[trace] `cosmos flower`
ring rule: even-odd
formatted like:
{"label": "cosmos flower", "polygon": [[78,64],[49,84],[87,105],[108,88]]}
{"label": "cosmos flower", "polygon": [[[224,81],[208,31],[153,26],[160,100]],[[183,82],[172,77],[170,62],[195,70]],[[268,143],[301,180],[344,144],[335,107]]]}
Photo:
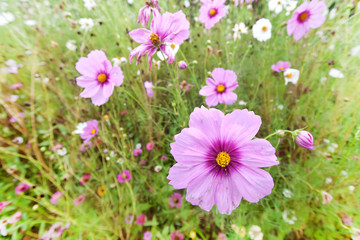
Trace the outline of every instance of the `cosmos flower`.
{"label": "cosmos flower", "polygon": [[151,13],[151,12],[155,12],[154,14],[161,12],[161,10],[158,4],[158,0],[145,0],[145,6],[143,7],[139,10],[138,20],[137,24],[141,23],[145,28],[148,24],[150,19]]}
{"label": "cosmos flower", "polygon": [[180,230],[176,230],[176,231],[171,232],[170,237],[171,240],[184,240],[184,236],[181,232]]}
{"label": "cosmos flower", "polygon": [[123,57],[115,57],[117,58],[113,58],[112,61],[114,64],[114,66],[117,66],[124,65],[128,62],[127,58]]}
{"label": "cosmos flower", "polygon": [[278,61],[276,64],[271,66],[271,69],[276,72],[283,72],[290,68],[291,67],[291,63],[287,61],[283,62],[284,61]]}
{"label": "cosmos flower", "polygon": [[0,203],[0,214],[2,212],[4,208],[11,204],[11,201],[3,201],[1,202]]}
{"label": "cosmos flower", "polygon": [[268,19],[262,18],[255,23],[252,29],[253,33],[253,37],[259,41],[263,42],[269,40],[271,37],[271,31],[272,27],[271,23]]}
{"label": "cosmos flower", "polygon": [[160,159],[162,160],[160,161],[166,161],[167,160],[167,156],[166,155],[162,155]]}
{"label": "cosmos flower", "polygon": [[184,61],[180,61],[179,64],[179,69],[186,69],[188,67],[186,62]]}
{"label": "cosmos flower", "polygon": [[125,220],[124,218],[125,223],[130,224],[132,223],[134,216],[130,214],[128,214],[125,218]]}
{"label": "cosmos flower", "polygon": [[295,224],[296,220],[297,222],[297,217],[295,216],[295,212],[293,211],[289,211],[285,210],[283,213],[283,220],[287,223],[291,225]]}
{"label": "cosmos flower", "polygon": [[333,77],[334,78],[344,78],[344,74],[340,71],[334,68],[331,68],[329,72],[329,76]]}
{"label": "cosmos flower", "polygon": [[314,150],[315,150],[314,146],[313,145],[313,137],[311,133],[307,131],[301,131],[297,134],[296,139],[296,143],[300,146],[307,149]]}
{"label": "cosmos flower", "polygon": [[226,234],[222,232],[218,233],[218,240],[227,240]]}
{"label": "cosmos flower", "polygon": [[255,240],[262,240],[263,238],[263,234],[260,227],[256,225],[254,225],[250,227],[249,232],[250,239]]}
{"label": "cosmos flower", "polygon": [[214,1],[210,0],[200,0],[203,4],[200,9],[200,13],[199,20],[200,22],[205,24],[205,28],[208,29],[212,28],[215,24],[219,22],[226,14],[226,10],[225,1],[227,0],[218,0]]}
{"label": "cosmos flower", "polygon": [[18,72],[18,68],[22,67],[24,65],[20,64],[17,64],[15,60],[11,59],[7,59],[9,60],[5,61],[5,65],[8,67],[4,67],[2,68],[2,72],[3,72],[7,74],[17,74]]}
{"label": "cosmos flower", "polygon": [[80,20],[78,21],[80,25],[80,30],[83,30],[88,31],[92,29],[94,25],[94,22],[92,18],[80,18],[82,19],[78,19]]}
{"label": "cosmos flower", "polygon": [[221,104],[226,103],[224,104],[230,105],[234,103],[237,99],[237,95],[233,92],[238,86],[236,73],[230,70],[225,70],[221,68],[215,68],[212,73],[213,78],[207,78],[206,83],[208,84],[200,89],[199,94],[206,97],[206,104],[209,106],[215,106],[219,103]]}
{"label": "cosmos flower", "polygon": [[83,0],[84,4],[85,5],[83,6],[89,10],[91,10],[95,8],[96,6],[96,2],[93,0]]}
{"label": "cosmos flower", "polygon": [[15,19],[14,15],[12,13],[8,12],[3,12],[1,13],[0,14],[0,26],[3,26],[8,24],[9,23],[14,21]]}
{"label": "cosmos flower", "polygon": [[120,86],[123,82],[124,76],[122,70],[117,66],[112,67],[111,62],[107,58],[104,52],[99,50],[94,50],[89,53],[87,57],[81,57],[76,64],[76,69],[82,76],[76,78],[77,85],[86,89],[80,94],[81,97],[86,98],[91,98],[92,102],[95,106],[99,106],[107,102],[112,94],[115,86]]}
{"label": "cosmos flower", "polygon": [[96,120],[86,121],[86,127],[83,128],[83,132],[84,133],[80,134],[81,139],[83,139],[85,143],[86,142],[89,142],[91,138],[92,138],[98,134],[98,121]]}
{"label": "cosmos flower", "polygon": [[129,170],[123,170],[123,171],[119,173],[117,177],[118,181],[118,182],[122,183],[127,182],[131,179],[131,174]]}
{"label": "cosmos flower", "polygon": [[146,144],[146,149],[149,151],[151,151],[155,146],[153,142],[150,142]]}
{"label": "cosmos flower", "polygon": [[64,225],[60,222],[57,222],[52,225],[48,231],[48,232],[41,236],[43,237],[39,238],[42,240],[52,240],[56,238],[60,238],[63,233],[63,231],[69,228],[70,227],[70,223],[68,221],[68,223]]}
{"label": "cosmos flower", "polygon": [[231,114],[224,115],[219,109],[196,108],[190,116],[189,127],[182,130],[180,134],[175,136],[175,142],[171,144],[171,153],[177,163],[169,170],[168,181],[176,189],[187,189],[186,200],[209,212],[215,203],[220,214],[229,214],[238,207],[242,198],[250,202],[257,202],[262,198],[270,194],[274,185],[271,174],[259,168],[273,166],[280,163],[276,161],[275,148],[265,139],[253,139],[261,125],[261,118],[248,110],[234,110]]}
{"label": "cosmos flower", "polygon": [[294,84],[297,84],[300,74],[300,71],[296,69],[292,69],[290,68],[285,71],[284,70],[285,81],[285,85],[286,85],[290,82]]}
{"label": "cosmos flower", "polygon": [[84,185],[85,183],[89,182],[91,178],[91,174],[85,174],[81,177],[80,184],[80,185]]}
{"label": "cosmos flower", "polygon": [[283,191],[283,195],[287,198],[292,198],[293,194],[289,189],[284,189]]}
{"label": "cosmos flower", "polygon": [[294,12],[291,18],[287,24],[287,32],[289,36],[293,35],[296,41],[303,37],[307,33],[312,29],[320,27],[325,21],[327,17],[322,14],[326,9],[326,5],[324,1],[314,0],[310,2],[305,2],[298,7]]}
{"label": "cosmos flower", "polygon": [[234,28],[231,30],[234,32],[233,37],[234,40],[239,39],[241,38],[241,34],[246,34],[248,33],[248,29],[242,21],[241,23],[237,24],[235,24]]}
{"label": "cosmos flower", "polygon": [[143,236],[143,240],[151,240],[152,238],[152,233],[149,231],[145,231],[147,232],[144,232]]}
{"label": "cosmos flower", "polygon": [[150,98],[152,98],[154,94],[153,85],[153,83],[148,81],[145,81],[144,84],[145,90],[146,88],[147,96]]}
{"label": "cosmos flower", "polygon": [[182,195],[179,193],[174,193],[169,199],[169,203],[171,208],[175,208],[173,207],[179,208],[182,204],[183,198],[182,200]]}
{"label": "cosmos flower", "polygon": [[85,200],[85,194],[83,194],[74,199],[74,205],[77,206],[84,202]]}
{"label": "cosmos flower", "polygon": [[324,191],[320,194],[322,195],[322,200],[323,198],[322,204],[330,204],[333,199],[333,197],[328,193]]}
{"label": "cosmos flower", "polygon": [[279,14],[283,9],[285,6],[285,4],[287,0],[269,0],[268,2],[268,6],[270,11],[274,11],[276,13],[274,14]]}
{"label": "cosmos flower", "polygon": [[138,225],[143,225],[145,223],[146,217],[144,214],[141,214],[137,217],[136,222]]}
{"label": "cosmos flower", "polygon": [[13,84],[9,87],[14,90],[15,90],[19,89],[23,87],[23,84],[21,83],[16,83],[14,84]]}
{"label": "cosmos flower", "polygon": [[[177,53],[180,47],[179,45],[173,43],[169,44],[170,43],[166,43],[166,51],[171,55],[175,57],[175,56]],[[157,55],[160,60],[163,61],[169,58],[160,51],[157,51]]]}
{"label": "cosmos flower", "polygon": [[8,223],[13,224],[19,221],[22,217],[22,213],[23,212],[19,211],[17,212],[11,216],[9,220],[8,219]]}
{"label": "cosmos flower", "polygon": [[140,155],[142,153],[142,149],[140,148],[135,148],[133,151],[133,155],[136,157]]}
{"label": "cosmos flower", "polygon": [[18,196],[19,195],[26,191],[30,189],[30,185],[29,185],[25,183],[21,183],[15,188],[15,192]]}
{"label": "cosmos flower", "polygon": [[0,222],[0,235],[5,237],[6,235],[7,237],[7,229],[6,227],[8,224],[9,223],[7,218],[3,219],[1,219]]}
{"label": "cosmos flower", "polygon": [[66,46],[65,44],[66,48],[67,48],[71,51],[76,51],[77,47],[75,44],[76,44],[76,41],[74,40],[69,40],[66,42]]}
{"label": "cosmos flower", "polygon": [[134,30],[129,33],[130,37],[136,42],[141,44],[141,45],[132,50],[129,56],[129,62],[131,63],[133,57],[137,56],[137,65],[139,62],[141,57],[148,54],[149,70],[151,67],[152,61],[152,57],[156,52],[159,49],[162,53],[168,57],[168,64],[173,63],[175,59],[171,52],[165,47],[169,44],[175,44],[179,45],[189,38],[189,30],[190,24],[186,18],[185,14],[181,11],[177,11],[179,12],[173,13],[165,12],[163,15],[154,13],[154,16],[150,26],[150,30],[142,28]]}
{"label": "cosmos flower", "polygon": [[55,204],[59,201],[63,194],[62,193],[58,191],[59,192],[56,192],[51,196],[50,201],[51,204]]}

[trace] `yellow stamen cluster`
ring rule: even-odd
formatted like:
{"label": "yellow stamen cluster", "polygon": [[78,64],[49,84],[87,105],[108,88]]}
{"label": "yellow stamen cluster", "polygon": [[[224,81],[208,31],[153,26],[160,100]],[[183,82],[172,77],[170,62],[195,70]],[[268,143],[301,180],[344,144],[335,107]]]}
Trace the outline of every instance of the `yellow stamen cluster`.
{"label": "yellow stamen cluster", "polygon": [[107,78],[106,74],[99,74],[98,77],[98,81],[102,83],[104,83],[107,79]]}
{"label": "yellow stamen cluster", "polygon": [[291,78],[292,76],[292,74],[290,73],[288,74],[286,74],[287,79],[288,78]]}
{"label": "yellow stamen cluster", "polygon": [[262,31],[265,31],[263,32],[267,31],[267,27],[265,26],[263,26],[262,29]]}
{"label": "yellow stamen cluster", "polygon": [[172,49],[176,49],[174,48],[176,47],[174,43],[173,43],[170,45]]}
{"label": "yellow stamen cluster", "polygon": [[160,44],[161,43],[160,40],[159,36],[155,33],[151,33],[150,36],[151,43],[155,46],[157,46],[157,48]]}
{"label": "yellow stamen cluster", "polygon": [[91,134],[95,134],[96,133],[96,129],[92,129],[91,132]]}
{"label": "yellow stamen cluster", "polygon": [[209,15],[212,16],[216,15],[217,11],[216,9],[212,9],[209,11]]}
{"label": "yellow stamen cluster", "polygon": [[231,160],[230,155],[228,153],[224,152],[221,152],[217,155],[216,160],[217,164],[222,167],[224,167],[228,166]]}
{"label": "yellow stamen cluster", "polygon": [[308,13],[307,12],[303,12],[301,15],[300,13],[299,20],[303,22],[304,21],[309,17]]}
{"label": "yellow stamen cluster", "polygon": [[217,92],[221,93],[225,91],[225,86],[221,84],[217,86]]}

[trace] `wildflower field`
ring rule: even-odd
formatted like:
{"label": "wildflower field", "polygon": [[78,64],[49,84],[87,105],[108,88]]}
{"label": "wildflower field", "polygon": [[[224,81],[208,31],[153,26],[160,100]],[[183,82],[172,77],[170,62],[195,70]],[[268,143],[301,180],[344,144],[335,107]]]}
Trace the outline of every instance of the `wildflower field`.
{"label": "wildflower field", "polygon": [[0,239],[42,240],[167,239],[175,240],[192,239],[327,239],[360,239],[360,75],[360,2],[355,0],[114,0],[0,0]]}

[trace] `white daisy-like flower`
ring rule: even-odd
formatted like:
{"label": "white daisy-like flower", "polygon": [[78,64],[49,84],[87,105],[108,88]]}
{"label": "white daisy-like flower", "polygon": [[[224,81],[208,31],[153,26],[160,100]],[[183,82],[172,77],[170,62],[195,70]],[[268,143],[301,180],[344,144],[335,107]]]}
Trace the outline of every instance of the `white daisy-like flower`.
{"label": "white daisy-like flower", "polygon": [[26,20],[24,21],[25,25],[29,26],[33,26],[37,24],[38,23],[34,20],[28,19],[30,20]]}
{"label": "white daisy-like flower", "polygon": [[286,2],[285,0],[271,0],[268,2],[268,6],[270,11],[274,11],[277,14],[279,14],[283,9]]}
{"label": "white daisy-like flower", "polygon": [[86,8],[89,10],[91,10],[95,8],[96,6],[96,2],[93,0],[83,0],[84,2],[85,9]]}
{"label": "white daisy-like flower", "polygon": [[161,171],[162,169],[163,168],[159,165],[157,165],[158,166],[155,166],[154,170],[156,171],[154,172],[158,172],[157,173]]}
{"label": "white daisy-like flower", "polygon": [[161,61],[158,61],[154,59],[152,61],[154,66],[158,68],[159,70],[160,68]]}
{"label": "white daisy-like flower", "polygon": [[300,71],[296,69],[292,69],[291,68],[287,69],[284,73],[285,79],[285,85],[286,85],[290,82],[294,84],[297,84],[300,74]]}
{"label": "white daisy-like flower", "polygon": [[24,141],[22,137],[20,136],[15,138],[12,140],[13,143],[18,144],[22,144]]}
{"label": "white daisy-like flower", "polygon": [[263,233],[261,232],[261,228],[259,226],[255,225],[254,225],[250,227],[249,231],[249,235],[250,239],[255,240],[262,240],[263,238]]}
{"label": "white daisy-like flower", "polygon": [[329,177],[325,179],[325,183],[328,184],[332,183],[333,179],[332,181],[332,178]]}
{"label": "white daisy-like flower", "polygon": [[284,189],[283,191],[283,195],[287,198],[292,198],[293,194],[289,189]]}
{"label": "white daisy-like flower", "polygon": [[[173,55],[175,58],[175,56],[179,49],[179,45],[177,45],[173,43],[169,44],[165,44],[167,45],[166,47],[166,51]],[[157,54],[158,58],[162,61],[167,60],[165,59],[169,58],[160,51],[158,51]]]}
{"label": "white daisy-like flower", "polygon": [[333,77],[334,78],[344,78],[344,75],[341,71],[334,68],[331,68],[329,72],[329,76]]}
{"label": "white daisy-like flower", "polygon": [[190,1],[189,0],[185,0],[184,3],[184,7],[186,8],[190,7]]}
{"label": "white daisy-like flower", "polygon": [[141,143],[139,143],[135,145],[135,148],[140,149],[141,147]]}
{"label": "white daisy-like flower", "polygon": [[246,106],[247,104],[248,103],[242,100],[241,100],[237,103],[242,106]]}
{"label": "white daisy-like flower", "polygon": [[8,12],[4,12],[0,13],[0,26],[7,25],[9,23],[14,21],[15,19],[14,15],[12,13]]}
{"label": "white daisy-like flower", "polygon": [[296,8],[298,1],[294,0],[287,0],[285,4],[286,16],[289,16],[294,9]]}
{"label": "white daisy-like flower", "polygon": [[295,212],[293,211],[289,211],[285,210],[283,213],[283,220],[287,223],[291,225],[295,224],[296,220],[297,222],[297,217],[295,216]]}
{"label": "white daisy-like flower", "polygon": [[67,149],[63,147],[63,148],[57,150],[57,154],[61,156],[63,156],[67,154]]}
{"label": "white daisy-like flower", "polygon": [[280,110],[283,110],[284,109],[284,105],[280,104],[276,107]]}
{"label": "white daisy-like flower", "polygon": [[68,40],[66,44],[66,46],[69,50],[74,51],[76,51],[77,47],[75,44],[76,44],[76,41],[74,40]]}
{"label": "white daisy-like flower", "polygon": [[92,18],[81,18],[80,20],[79,18],[80,29],[83,30],[88,31],[92,29],[94,25],[94,22]]}
{"label": "white daisy-like flower", "polygon": [[118,66],[123,65],[127,63],[127,58],[123,57],[115,57],[117,58],[113,58],[112,61],[113,61],[115,66]]}
{"label": "white daisy-like flower", "polygon": [[259,41],[266,41],[271,38],[271,31],[272,27],[271,23],[268,19],[262,18],[263,19],[259,19],[254,25],[252,29],[253,33],[253,37]]}
{"label": "white daisy-like flower", "polygon": [[73,131],[72,134],[79,134],[79,135],[83,133],[84,131],[84,129],[87,125],[87,123],[85,122],[81,123],[78,123],[76,128],[77,129]]}
{"label": "white daisy-like flower", "polygon": [[237,24],[235,24],[234,28],[231,30],[234,31],[233,38],[234,40],[239,39],[241,38],[241,34],[246,34],[248,33],[248,29],[242,21],[241,23]]}
{"label": "white daisy-like flower", "polygon": [[7,99],[11,102],[16,102],[19,98],[19,96],[17,95],[10,95],[9,99]]}
{"label": "white daisy-like flower", "polygon": [[351,49],[350,54],[351,56],[355,56],[360,58],[360,45],[358,45],[356,46]]}

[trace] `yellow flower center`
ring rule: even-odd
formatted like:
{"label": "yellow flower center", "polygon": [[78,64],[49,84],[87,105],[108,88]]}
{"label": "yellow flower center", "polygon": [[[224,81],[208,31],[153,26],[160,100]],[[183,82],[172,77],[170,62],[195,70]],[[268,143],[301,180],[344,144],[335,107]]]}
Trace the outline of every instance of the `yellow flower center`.
{"label": "yellow flower center", "polygon": [[282,2],[278,1],[278,5],[282,4],[280,3]]}
{"label": "yellow flower center", "polygon": [[104,83],[107,79],[107,78],[106,74],[99,74],[98,77],[98,81],[102,83]]}
{"label": "yellow flower center", "polygon": [[174,48],[176,47],[174,43],[172,43],[171,46],[172,49],[176,49]]}
{"label": "yellow flower center", "polygon": [[209,15],[212,16],[216,15],[217,11],[216,9],[212,9],[209,11]]}
{"label": "yellow flower center", "polygon": [[121,57],[117,57],[118,60],[121,60]]}
{"label": "yellow flower center", "polygon": [[230,155],[228,153],[224,152],[221,152],[217,155],[216,160],[217,164],[222,167],[224,167],[228,166],[231,160]]}
{"label": "yellow flower center", "polygon": [[263,26],[262,29],[262,31],[265,31],[263,32],[267,31],[267,27],[265,26]]}
{"label": "yellow flower center", "polygon": [[299,20],[303,22],[304,21],[309,17],[308,13],[306,12],[304,12],[299,15]]}
{"label": "yellow flower center", "polygon": [[92,129],[91,132],[91,134],[95,134],[96,133],[96,129]]}
{"label": "yellow flower center", "polygon": [[288,74],[286,74],[287,79],[288,78],[291,78],[292,76],[292,74],[290,73]]}
{"label": "yellow flower center", "polygon": [[225,91],[225,86],[221,84],[217,86],[217,92],[221,93]]}
{"label": "yellow flower center", "polygon": [[122,175],[123,180],[124,179],[128,178],[127,177],[127,176],[124,172]]}
{"label": "yellow flower center", "polygon": [[104,120],[108,120],[109,119],[109,115],[105,115],[103,116]]}
{"label": "yellow flower center", "polygon": [[155,46],[159,46],[160,44],[160,40],[159,36],[155,33],[151,33],[150,36],[151,43]]}
{"label": "yellow flower center", "polygon": [[284,67],[280,67],[280,70],[284,70]]}

